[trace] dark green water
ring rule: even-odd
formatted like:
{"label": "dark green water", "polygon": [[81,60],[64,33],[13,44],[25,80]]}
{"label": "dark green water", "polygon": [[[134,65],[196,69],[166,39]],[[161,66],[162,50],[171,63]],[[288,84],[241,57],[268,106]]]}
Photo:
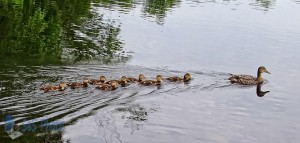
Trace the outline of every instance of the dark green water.
{"label": "dark green water", "polygon": [[[0,142],[70,142],[74,143],[85,142],[135,142],[139,143],[154,142],[164,143],[175,142],[223,142],[250,143],[254,142],[295,143],[299,140],[299,100],[300,68],[299,64],[300,56],[300,2],[296,0],[264,0],[220,1],[186,0],[182,1],[166,0],[127,1],[85,0],[78,1],[54,0],[37,1],[33,0],[0,0]],[[51,92],[44,94],[38,88],[45,84],[56,84],[62,81],[80,81],[85,77],[97,77],[104,75],[110,79],[118,78],[124,75],[135,77],[142,72],[149,79],[160,73],[163,77],[173,75],[182,75],[187,72],[191,73],[193,80],[188,84],[173,84],[165,82],[161,87],[145,87],[135,84],[109,92],[94,90],[93,86],[86,89],[67,90],[63,92]],[[263,64],[273,74],[264,76],[267,80],[260,90],[271,92],[257,95],[257,86],[241,86],[231,85],[226,79],[229,73],[240,73],[256,75],[256,69]],[[8,136],[4,128],[6,115],[11,115],[14,119],[17,128],[24,135],[12,141]],[[40,126],[43,119],[63,123],[63,131],[56,133],[50,133]],[[34,124],[38,129],[24,128]]]}

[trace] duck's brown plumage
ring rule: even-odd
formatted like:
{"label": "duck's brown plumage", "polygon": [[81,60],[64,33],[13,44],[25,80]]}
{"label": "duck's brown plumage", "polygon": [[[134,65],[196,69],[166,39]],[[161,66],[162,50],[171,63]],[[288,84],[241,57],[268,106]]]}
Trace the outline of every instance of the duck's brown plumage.
{"label": "duck's brown plumage", "polygon": [[91,79],[90,78],[89,83],[94,85],[95,84],[101,84],[106,82],[106,77],[104,76],[100,76],[100,78],[98,79]]}
{"label": "duck's brown plumage", "polygon": [[156,78],[156,80],[148,80],[142,81],[139,83],[146,86],[153,85],[160,85],[162,82],[162,76],[160,75],[159,74]]}
{"label": "duck's brown plumage", "polygon": [[113,90],[117,89],[117,82],[113,81],[112,80],[111,84],[106,84],[104,83],[97,86],[96,85],[96,89],[105,90]]}
{"label": "duck's brown plumage", "polygon": [[189,73],[186,73],[183,78],[179,77],[170,77],[165,79],[171,82],[177,82],[181,81],[186,82],[190,80],[191,78],[191,77]]}
{"label": "duck's brown plumage", "polygon": [[45,93],[51,91],[57,91],[55,90],[61,91],[65,90],[65,88],[66,84],[63,82],[59,83],[60,84],[53,86],[54,85],[50,85],[40,88],[40,90],[44,90]]}
{"label": "duck's brown plumage", "polygon": [[84,87],[88,87],[88,84],[89,80],[83,80],[83,82],[82,83],[76,82],[75,82],[68,84],[66,84],[72,88],[72,89]]}
{"label": "duck's brown plumage", "polygon": [[127,82],[140,82],[144,80],[145,78],[143,74],[140,74],[138,78],[139,79],[130,77],[127,78]]}
{"label": "duck's brown plumage", "polygon": [[245,85],[254,85],[258,84],[263,83],[262,73],[269,73],[269,74],[271,73],[267,71],[265,67],[261,66],[260,68],[259,66],[257,73],[257,77],[254,77],[250,75],[232,75],[231,73],[231,78],[230,76],[228,80],[229,80],[233,83],[235,83]]}

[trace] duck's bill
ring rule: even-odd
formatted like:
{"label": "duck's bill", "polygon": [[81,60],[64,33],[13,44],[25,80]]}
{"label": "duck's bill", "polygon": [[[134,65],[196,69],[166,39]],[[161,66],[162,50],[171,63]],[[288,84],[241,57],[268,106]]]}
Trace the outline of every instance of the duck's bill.
{"label": "duck's bill", "polygon": [[265,72],[269,74],[272,74],[270,72],[266,70]]}

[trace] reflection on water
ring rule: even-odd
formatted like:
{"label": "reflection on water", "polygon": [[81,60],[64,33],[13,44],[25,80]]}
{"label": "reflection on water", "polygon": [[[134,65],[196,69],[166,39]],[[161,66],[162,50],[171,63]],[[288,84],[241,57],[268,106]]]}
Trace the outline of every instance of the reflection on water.
{"label": "reflection on water", "polygon": [[268,11],[269,9],[273,9],[272,8],[275,4],[276,0],[255,0],[255,2],[249,5],[253,5],[255,8],[256,9],[266,11]]}
{"label": "reflection on water", "polygon": [[119,38],[120,26],[113,21],[109,22],[104,21],[103,16],[95,12],[91,6],[91,1],[82,1],[78,0],[70,2],[71,1],[58,1],[54,0],[50,1],[17,1],[19,2],[1,0],[0,3],[0,22],[1,20],[0,27],[0,55],[23,55],[37,57],[46,61],[49,56],[61,58],[66,58],[74,62],[101,56],[110,57],[120,55],[116,52],[122,51],[122,44],[123,44]]}
{"label": "reflection on water", "polygon": [[171,10],[171,9],[179,6],[181,1],[179,0],[146,0],[143,5],[143,12],[147,15],[154,15],[156,19],[156,23],[160,24],[164,24],[164,17],[166,17],[166,15],[167,11]]}
{"label": "reflection on water", "polygon": [[258,84],[256,89],[256,93],[258,97],[262,97],[266,94],[270,92],[271,91],[263,91],[261,90],[262,84]]}
{"label": "reflection on water", "polygon": [[[188,0],[183,1],[173,0],[133,0],[119,1],[107,0],[67,1],[63,0],[37,1],[0,0],[0,116],[0,142],[12,142],[2,128],[5,123],[2,119],[8,114],[12,115],[19,129],[25,120],[49,118],[49,122],[57,121],[65,123],[64,131],[54,134],[42,131],[28,132],[13,142],[111,142],[245,142],[294,142],[299,140],[298,133],[300,126],[296,123],[299,119],[298,89],[299,80],[299,48],[300,24],[297,15],[300,11],[296,7],[299,2],[292,0],[277,1],[273,0],[230,1]],[[38,90],[40,86],[46,84],[56,84],[62,81],[81,81],[85,77],[96,78],[103,74],[110,79],[116,79],[125,76],[135,77],[142,73],[150,80],[160,73],[163,77],[172,76],[181,76],[187,72],[191,73],[192,79],[188,84],[164,82],[161,87],[151,86],[147,87],[134,84],[108,92],[95,90],[93,84],[88,88],[45,93]],[[228,72],[245,73],[253,73],[259,65],[266,65],[273,73],[265,77],[269,81],[263,85],[245,87],[232,85],[228,80]],[[266,95],[269,89],[273,95]]]}

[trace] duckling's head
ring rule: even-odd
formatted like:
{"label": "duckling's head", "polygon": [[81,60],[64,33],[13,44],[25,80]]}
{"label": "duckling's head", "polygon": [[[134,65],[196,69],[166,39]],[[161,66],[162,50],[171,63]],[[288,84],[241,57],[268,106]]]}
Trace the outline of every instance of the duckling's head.
{"label": "duckling's head", "polygon": [[122,76],[120,80],[122,84],[123,83],[127,83],[127,78],[124,76]]}
{"label": "duckling's head", "polygon": [[191,77],[189,73],[186,73],[184,76],[183,80],[186,81],[192,80],[191,79]]}
{"label": "duckling's head", "polygon": [[117,82],[116,81],[112,81],[111,84],[111,86],[115,88],[117,86]]}
{"label": "duckling's head", "polygon": [[158,82],[162,82],[163,79],[161,75],[157,75],[156,79]]}
{"label": "duckling's head", "polygon": [[143,81],[145,78],[146,77],[142,74],[140,74],[139,77],[139,81]]}
{"label": "duckling's head", "polygon": [[261,73],[265,73],[272,74],[268,71],[267,70],[264,66],[260,66],[258,69],[258,72]]}
{"label": "duckling's head", "polygon": [[100,76],[100,82],[104,83],[106,81],[106,77],[104,76]]}
{"label": "duckling's head", "polygon": [[66,86],[66,83],[62,82],[60,82],[59,85],[59,90],[64,90]]}
{"label": "duckling's head", "polygon": [[83,81],[83,85],[86,86],[88,86],[89,80],[88,79],[84,79]]}

